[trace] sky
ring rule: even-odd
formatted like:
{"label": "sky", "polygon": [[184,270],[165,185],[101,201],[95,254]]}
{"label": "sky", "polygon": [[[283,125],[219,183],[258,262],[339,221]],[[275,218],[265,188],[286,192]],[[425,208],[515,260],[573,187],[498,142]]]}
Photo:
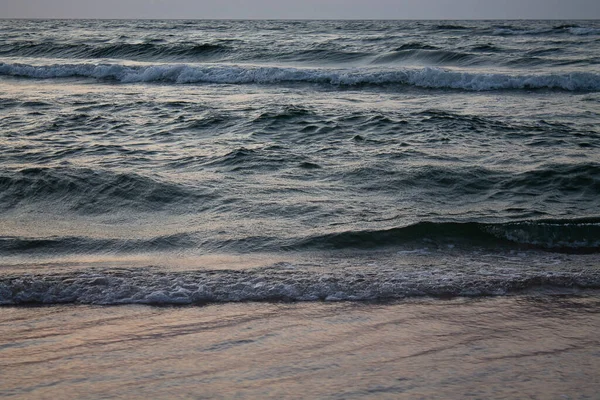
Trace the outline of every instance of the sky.
{"label": "sky", "polygon": [[600,19],[600,0],[37,0],[0,0],[0,18],[112,18],[203,19],[383,19]]}

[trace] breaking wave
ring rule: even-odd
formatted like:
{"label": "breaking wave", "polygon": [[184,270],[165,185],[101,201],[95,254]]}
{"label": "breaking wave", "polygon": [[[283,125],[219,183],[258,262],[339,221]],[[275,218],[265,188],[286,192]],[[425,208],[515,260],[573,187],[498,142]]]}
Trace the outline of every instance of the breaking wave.
{"label": "breaking wave", "polygon": [[475,265],[458,270],[441,267],[401,268],[357,271],[333,268],[324,273],[297,269],[291,264],[276,264],[272,266],[250,270],[210,270],[187,272],[175,272],[161,271],[151,267],[140,269],[122,269],[72,272],[63,274],[8,276],[0,277],[0,305],[77,303],[106,305],[129,304],[179,305],[218,302],[265,301],[379,301],[421,296],[443,297],[454,296],[497,296],[530,290],[549,289],[600,289],[600,270],[592,268],[574,268],[564,271],[531,268],[526,270],[519,268],[503,266],[498,267]]}
{"label": "breaking wave", "polygon": [[0,75],[41,79],[70,78],[75,77],[117,81],[122,83],[157,82],[179,84],[205,83],[228,84],[266,84],[299,83],[322,84],[338,86],[369,85],[403,85],[427,88],[454,89],[472,91],[535,89],[556,89],[570,91],[600,91],[600,74],[590,72],[513,75],[497,73],[484,73],[464,72],[435,68],[385,70],[371,69],[311,69],[272,67],[234,66],[217,65],[203,66],[182,64],[178,65],[128,66],[117,64],[59,64],[39,66],[15,63],[0,63]]}

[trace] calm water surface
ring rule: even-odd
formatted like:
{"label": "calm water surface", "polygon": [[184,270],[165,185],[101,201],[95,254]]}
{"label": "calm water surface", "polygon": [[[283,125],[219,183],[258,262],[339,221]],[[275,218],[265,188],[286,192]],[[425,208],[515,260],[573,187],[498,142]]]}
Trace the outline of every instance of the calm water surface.
{"label": "calm water surface", "polygon": [[2,372],[0,395],[18,398],[254,398],[294,398],[477,399],[596,399],[599,390],[600,344],[597,333],[600,326],[598,296],[575,298],[538,298],[516,297],[476,300],[424,300],[382,305],[358,303],[307,303],[285,304],[251,303],[213,305],[206,307],[164,308],[141,306],[106,307],[90,306],[59,306],[36,308],[4,308],[0,318],[0,365]]}

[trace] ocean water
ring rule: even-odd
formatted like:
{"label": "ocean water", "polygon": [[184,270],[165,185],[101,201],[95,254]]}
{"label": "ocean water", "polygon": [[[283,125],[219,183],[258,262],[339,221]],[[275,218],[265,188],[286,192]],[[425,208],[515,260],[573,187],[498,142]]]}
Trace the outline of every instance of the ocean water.
{"label": "ocean water", "polygon": [[[425,301],[431,314],[444,315],[447,299],[499,297],[484,304],[491,309],[510,307],[513,296],[595,298],[600,281],[600,21],[166,21],[0,20],[0,304],[8,340],[0,353],[17,343],[24,353],[38,354],[38,338],[20,340],[8,326],[34,327],[46,313],[57,312],[68,331],[96,318],[131,318],[134,330],[138,304],[151,305],[141,313],[160,312],[165,321],[187,313],[247,313],[289,307],[277,318],[300,325],[336,308],[324,302],[351,301],[385,319],[401,307],[397,302]],[[26,396],[45,393],[39,386],[20,393],[23,381],[6,393]],[[548,352],[598,347],[587,339]],[[473,306],[485,325],[494,323],[494,314]],[[152,308],[156,306],[208,305],[190,309]],[[586,352],[590,365],[598,366],[597,352]],[[597,326],[598,316],[590,311],[588,323]],[[231,346],[214,344],[225,353],[235,351]],[[68,350],[46,349],[71,358]],[[557,326],[548,324],[548,339]],[[577,312],[566,319],[581,321]],[[483,396],[474,391],[459,396]],[[238,333],[243,324],[230,325]],[[26,305],[52,306],[32,309]]]}
{"label": "ocean water", "polygon": [[596,21],[453,21],[3,21],[0,48],[0,255],[4,272],[0,285],[0,303],[178,304],[238,300],[393,299],[416,295],[496,295],[539,286],[590,288],[599,287],[600,215],[600,24]]}

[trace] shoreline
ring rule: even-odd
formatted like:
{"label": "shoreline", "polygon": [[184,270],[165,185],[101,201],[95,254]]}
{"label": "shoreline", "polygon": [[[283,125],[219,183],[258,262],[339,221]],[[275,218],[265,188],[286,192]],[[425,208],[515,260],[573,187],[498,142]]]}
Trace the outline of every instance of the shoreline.
{"label": "shoreline", "polygon": [[365,398],[498,398],[527,396],[545,398],[593,398],[600,388],[595,379],[600,363],[600,342],[595,334],[600,326],[600,295],[585,297],[543,297],[519,296],[498,298],[439,300],[417,299],[391,304],[339,303],[248,303],[215,304],[202,307],[162,307],[131,305],[118,307],[57,305],[49,308],[7,307],[0,321],[0,364],[4,373],[0,393],[18,398],[65,396],[84,398],[110,397],[121,398],[165,397],[194,398]]}

